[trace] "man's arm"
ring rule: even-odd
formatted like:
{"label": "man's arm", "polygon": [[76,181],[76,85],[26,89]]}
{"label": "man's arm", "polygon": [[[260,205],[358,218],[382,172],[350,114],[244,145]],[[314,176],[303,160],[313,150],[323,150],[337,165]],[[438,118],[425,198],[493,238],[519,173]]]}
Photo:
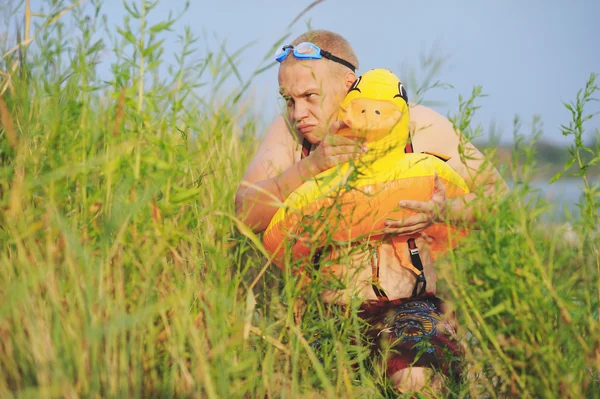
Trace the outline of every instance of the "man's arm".
{"label": "man's arm", "polygon": [[485,206],[485,201],[481,201],[479,207],[471,203],[480,196],[496,200],[500,199],[509,191],[508,186],[497,170],[472,143],[466,141],[461,132],[457,132],[451,122],[440,114],[424,106],[417,106],[410,112],[417,117],[417,129],[422,128],[415,135],[414,145],[417,151],[427,151],[436,152],[450,156],[448,164],[460,174],[468,185],[471,193],[465,196],[446,200],[446,214],[450,223],[466,223],[473,228],[477,228],[477,213],[481,214],[481,206]]}
{"label": "man's arm", "polygon": [[260,232],[265,230],[279,206],[291,192],[301,185],[310,176],[304,160],[294,164],[294,141],[290,134],[284,117],[278,116],[269,127],[267,132],[245,174],[236,192],[235,199],[236,215],[255,232]]}
{"label": "man's arm", "polygon": [[477,229],[478,215],[490,211],[486,206],[487,201],[475,201],[481,197],[492,199],[499,199],[508,192],[508,186],[499,173],[475,146],[468,142],[456,131],[449,120],[433,110],[423,106],[418,105],[411,109],[411,119],[414,123],[415,129],[413,140],[413,147],[415,152],[429,152],[442,154],[451,157],[448,164],[462,176],[471,192],[465,196],[449,199],[445,198],[445,189],[440,181],[436,179],[436,183],[433,195],[430,201],[425,202],[409,201],[402,201],[401,206],[418,211],[420,213],[400,221],[390,221],[387,232],[391,234],[412,234],[424,229],[433,223],[440,221],[467,226],[472,229]]}
{"label": "man's arm", "polygon": [[236,213],[254,232],[264,231],[280,205],[292,192],[307,180],[330,168],[347,161],[358,158],[364,151],[356,141],[346,137],[336,136],[337,131],[346,125],[341,121],[335,121],[329,127],[329,133],[322,140],[318,147],[307,157],[294,164],[293,150],[295,143],[284,117],[280,116],[273,122],[240,184],[235,197]]}

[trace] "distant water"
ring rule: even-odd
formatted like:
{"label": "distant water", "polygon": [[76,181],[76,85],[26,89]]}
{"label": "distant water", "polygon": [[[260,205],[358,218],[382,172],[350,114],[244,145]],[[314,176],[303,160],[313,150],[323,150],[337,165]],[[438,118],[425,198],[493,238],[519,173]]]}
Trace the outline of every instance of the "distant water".
{"label": "distant water", "polygon": [[[579,212],[577,205],[583,193],[584,185],[582,179],[571,178],[566,179],[561,179],[551,184],[546,181],[539,181],[531,182],[530,186],[537,191],[538,197],[543,199],[556,206],[552,215],[547,215],[550,220],[555,221],[560,221],[565,219],[565,209],[568,209],[574,216],[578,216]],[[592,185],[600,183],[596,180],[591,182]],[[513,188],[513,182],[508,181],[509,186]]]}

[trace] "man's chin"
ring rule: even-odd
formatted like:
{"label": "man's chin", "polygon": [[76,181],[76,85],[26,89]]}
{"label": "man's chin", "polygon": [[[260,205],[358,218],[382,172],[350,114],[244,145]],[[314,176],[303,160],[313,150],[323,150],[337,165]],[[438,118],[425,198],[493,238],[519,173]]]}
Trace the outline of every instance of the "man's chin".
{"label": "man's chin", "polygon": [[321,142],[323,138],[323,135],[319,134],[316,130],[317,129],[313,129],[305,133],[300,132],[300,135],[310,142],[312,144],[317,144]]}

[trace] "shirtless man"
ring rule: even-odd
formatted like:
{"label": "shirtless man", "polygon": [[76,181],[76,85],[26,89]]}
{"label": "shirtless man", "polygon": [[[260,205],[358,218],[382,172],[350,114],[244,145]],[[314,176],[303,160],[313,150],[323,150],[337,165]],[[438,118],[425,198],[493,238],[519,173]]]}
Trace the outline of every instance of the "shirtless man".
{"label": "shirtless man", "polygon": [[[340,103],[357,78],[358,59],[349,43],[337,34],[323,30],[308,32],[296,38],[278,59],[280,63],[278,78],[281,94],[287,105],[287,111],[272,122],[236,193],[235,202],[237,215],[256,232],[264,231],[278,208],[274,203],[273,196],[282,201],[305,181],[334,166],[360,156],[364,150],[363,146],[350,138],[335,135],[344,124],[336,119]],[[448,349],[456,355],[460,355],[457,342],[442,331],[452,329],[449,324],[442,321],[441,301],[436,296],[435,274],[426,239],[422,237],[415,240],[427,285],[427,292],[414,298],[413,291],[419,284],[412,272],[401,266],[390,244],[382,242],[379,256],[379,286],[385,294],[385,306],[376,306],[382,300],[380,292],[365,282],[372,277],[371,253],[352,253],[339,274],[352,270],[353,284],[344,293],[324,291],[321,296],[325,302],[347,303],[349,295],[357,295],[368,304],[375,303],[374,307],[365,306],[365,317],[374,325],[373,336],[384,330],[391,333],[391,339],[398,339],[392,331],[407,321],[403,317],[413,317],[414,321],[432,320],[437,324],[438,336],[431,337],[435,345]],[[457,199],[446,199],[444,185],[437,179],[432,198],[426,202],[402,201],[400,206],[417,211],[416,215],[400,220],[389,220],[387,234],[415,234],[437,222],[461,223],[471,228],[477,228],[476,216],[479,212],[475,200],[483,193],[486,197],[505,194],[507,186],[493,167],[484,167],[484,156],[469,143],[462,143],[467,158],[462,160],[459,151],[460,137],[446,118],[426,107],[411,104],[410,113],[413,151],[444,154],[450,157],[448,162],[466,181],[471,191],[478,187],[484,189]],[[396,347],[406,355],[387,358],[387,372],[399,391],[423,389],[432,371],[424,364],[409,368],[412,343],[407,342]],[[321,59],[303,58],[302,53],[319,53],[319,48],[326,52]],[[383,321],[386,311],[391,306],[397,314],[391,321]],[[321,259],[332,257],[334,253],[322,254]],[[319,47],[304,44],[297,45],[309,42]],[[422,356],[422,364],[428,357]]]}

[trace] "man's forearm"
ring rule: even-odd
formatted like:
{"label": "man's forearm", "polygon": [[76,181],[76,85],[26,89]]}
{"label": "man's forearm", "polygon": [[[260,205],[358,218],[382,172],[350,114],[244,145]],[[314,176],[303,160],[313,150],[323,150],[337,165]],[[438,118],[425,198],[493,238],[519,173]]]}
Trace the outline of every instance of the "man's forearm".
{"label": "man's forearm", "polygon": [[478,223],[481,215],[492,213],[494,211],[490,206],[492,200],[500,200],[508,191],[508,187],[505,183],[501,183],[498,188],[493,185],[489,185],[479,193],[473,192],[463,196],[450,199],[447,199],[446,204],[445,221],[449,224],[466,227],[470,229],[481,229]]}
{"label": "man's forearm", "polygon": [[279,208],[279,204],[283,202],[294,190],[300,186],[307,180],[317,174],[311,167],[307,159],[304,159],[299,162],[294,164],[279,175],[273,178],[255,183],[243,183],[248,185],[239,187],[235,200],[236,208],[236,213],[241,219],[246,224],[256,233],[265,230],[272,218]]}
{"label": "man's forearm", "polygon": [[473,208],[474,208],[473,201],[479,199],[475,193],[470,193],[464,196],[446,200],[446,214],[444,220],[446,222],[453,225],[467,227],[471,229],[478,229],[476,213]]}

